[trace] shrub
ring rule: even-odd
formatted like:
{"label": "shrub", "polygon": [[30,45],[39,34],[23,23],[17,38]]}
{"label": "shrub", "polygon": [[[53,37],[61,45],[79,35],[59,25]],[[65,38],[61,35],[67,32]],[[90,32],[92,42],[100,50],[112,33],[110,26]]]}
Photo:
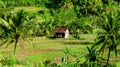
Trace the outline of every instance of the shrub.
{"label": "shrub", "polygon": [[16,61],[14,56],[12,55],[4,57],[3,58],[1,61],[2,66],[6,66],[10,67],[10,66],[14,67]]}

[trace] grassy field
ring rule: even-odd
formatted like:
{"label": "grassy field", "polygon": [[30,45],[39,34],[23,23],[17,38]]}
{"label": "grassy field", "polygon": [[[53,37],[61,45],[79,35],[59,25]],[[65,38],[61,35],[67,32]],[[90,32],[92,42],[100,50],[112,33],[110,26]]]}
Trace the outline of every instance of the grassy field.
{"label": "grassy field", "polygon": [[[87,51],[86,47],[89,46],[91,46],[94,40],[95,36],[93,33],[93,35],[83,34],[81,36],[82,39],[85,39],[83,40],[72,40],[72,38],[64,39],[60,38],[62,39],[50,39],[43,37],[32,38],[28,38],[28,40],[20,42],[19,43],[17,48],[16,55],[15,55],[18,60],[22,60],[32,62],[30,63],[42,62],[48,60],[54,60],[56,62],[60,62],[61,60],[61,56],[62,58],[65,54],[61,51],[64,50],[64,47],[70,48],[68,49],[72,52],[70,53],[77,54],[86,53]],[[8,48],[0,47],[0,50],[3,56],[5,56],[12,55],[13,53],[13,45],[11,44]],[[74,61],[75,59],[76,58],[71,58],[70,61]],[[111,56],[114,58],[114,54],[113,52]],[[118,58],[120,58],[120,52],[118,55]],[[21,44],[23,45],[25,46],[21,46]],[[117,65],[119,63],[118,61]]]}
{"label": "grassy field", "polygon": [[[62,50],[63,50],[65,46],[73,50],[74,51],[79,51],[79,49],[83,50],[81,49],[86,49],[86,47],[87,45],[82,44],[86,41],[84,40],[73,40],[59,39],[50,40],[50,39],[35,38],[33,40],[29,41],[24,41],[23,47],[20,46],[21,43],[20,42],[17,48],[16,57],[21,58],[21,59],[29,57],[33,57],[33,55],[36,55],[34,54],[41,56],[42,55],[58,53],[57,56],[58,54],[58,56],[62,54],[61,51]],[[13,47],[13,45],[11,45],[7,48],[1,47],[1,50],[3,54],[8,54],[6,55],[11,54],[13,53],[13,49],[12,51]]]}
{"label": "grassy field", "polygon": [[[89,46],[90,44],[85,43],[92,40],[87,38],[87,40],[74,40],[67,38],[69,39],[50,39],[43,37],[38,37],[36,38],[29,38],[29,39],[25,41],[19,42],[18,47],[17,46],[16,58],[22,59],[25,60],[23,59],[28,59],[32,61],[37,61],[41,60],[39,61],[44,61],[44,60],[53,58],[62,56],[65,54],[60,50],[63,50],[65,46],[69,48],[74,52],[83,52],[84,49],[84,51],[86,50],[86,46]],[[13,44],[9,45],[11,46],[7,46],[9,47],[7,48],[4,47],[6,46],[0,47],[2,49],[0,49],[2,54],[5,55],[11,55],[13,52]],[[83,36],[81,37],[85,39],[84,36],[85,38],[85,35],[81,35]],[[25,46],[21,46],[21,44],[23,45]]]}

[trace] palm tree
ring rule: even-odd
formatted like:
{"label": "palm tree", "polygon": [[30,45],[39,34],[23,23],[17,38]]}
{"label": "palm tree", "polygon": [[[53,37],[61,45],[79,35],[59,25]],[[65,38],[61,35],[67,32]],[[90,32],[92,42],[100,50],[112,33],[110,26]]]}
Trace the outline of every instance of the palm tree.
{"label": "palm tree", "polygon": [[14,47],[14,56],[15,54],[17,45],[19,40],[24,38],[26,34],[27,35],[28,34],[30,29],[32,29],[32,27],[34,23],[32,23],[32,17],[30,17],[27,15],[29,14],[24,11],[22,10],[16,13],[12,12],[10,12],[12,13],[2,18],[0,18],[0,28],[2,29],[3,33],[1,34],[4,34],[0,36],[4,39],[4,40],[2,44],[1,45],[1,46],[5,43],[7,42],[8,43],[6,47],[10,44],[14,42],[15,42]]}
{"label": "palm tree", "polygon": [[117,11],[116,13],[111,11],[111,12],[108,13],[102,16],[101,15],[101,19],[99,23],[100,23],[99,29],[100,28],[104,31],[100,32],[99,33],[97,36],[97,38],[94,45],[91,47],[93,48],[98,45],[100,45],[99,53],[100,51],[100,53],[104,53],[104,50],[107,49],[108,49],[108,56],[106,64],[107,66],[108,64],[111,52],[112,51],[114,51],[117,58],[117,47],[120,43],[119,41],[120,39],[119,40],[120,34],[119,36],[120,23],[120,19],[119,14]]}

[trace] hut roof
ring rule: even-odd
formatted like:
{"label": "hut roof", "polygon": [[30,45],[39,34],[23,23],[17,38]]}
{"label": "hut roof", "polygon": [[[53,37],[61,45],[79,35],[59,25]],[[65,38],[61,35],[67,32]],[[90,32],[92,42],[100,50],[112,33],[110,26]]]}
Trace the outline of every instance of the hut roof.
{"label": "hut roof", "polygon": [[67,27],[56,27],[54,30],[55,33],[63,33],[69,28]]}

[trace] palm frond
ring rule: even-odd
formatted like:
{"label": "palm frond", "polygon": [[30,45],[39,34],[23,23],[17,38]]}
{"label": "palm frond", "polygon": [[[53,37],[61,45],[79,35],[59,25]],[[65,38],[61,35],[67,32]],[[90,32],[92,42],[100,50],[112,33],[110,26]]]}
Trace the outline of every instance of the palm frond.
{"label": "palm frond", "polygon": [[91,49],[87,46],[87,49],[89,53],[91,53]]}
{"label": "palm frond", "polygon": [[98,39],[92,46],[92,48],[93,48],[98,45],[99,45],[104,42],[105,39],[103,37],[102,39]]}
{"label": "palm frond", "polygon": [[5,26],[0,24],[0,28],[3,30],[6,35],[10,34],[11,33],[11,29],[9,29],[9,28]]}
{"label": "palm frond", "polygon": [[4,47],[6,48],[13,43],[14,43],[14,40],[9,40],[6,46]]}
{"label": "palm frond", "polygon": [[0,22],[1,20],[0,25],[3,25],[7,27],[10,27],[8,22],[1,18],[0,17]]}
{"label": "palm frond", "polygon": [[106,45],[106,41],[108,40],[104,40],[102,47],[99,49],[99,53],[100,52],[104,51]]}
{"label": "palm frond", "polygon": [[8,42],[10,40],[7,40],[3,41],[0,45],[1,46]]}

